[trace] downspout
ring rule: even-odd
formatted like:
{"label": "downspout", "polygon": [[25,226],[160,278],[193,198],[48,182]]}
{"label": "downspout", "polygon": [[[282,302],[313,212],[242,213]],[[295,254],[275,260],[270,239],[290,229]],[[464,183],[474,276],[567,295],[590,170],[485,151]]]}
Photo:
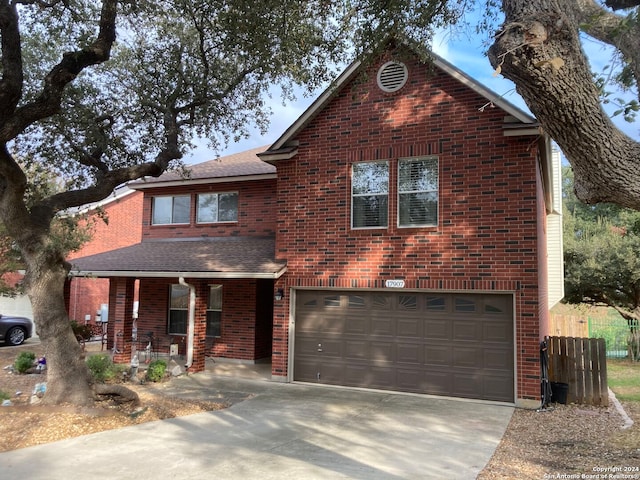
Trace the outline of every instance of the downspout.
{"label": "downspout", "polygon": [[188,320],[187,349],[187,358],[185,366],[187,370],[193,365],[193,350],[195,335],[195,305],[196,295],[194,286],[185,282],[184,277],[179,277],[179,284],[188,287],[190,291],[189,299]]}

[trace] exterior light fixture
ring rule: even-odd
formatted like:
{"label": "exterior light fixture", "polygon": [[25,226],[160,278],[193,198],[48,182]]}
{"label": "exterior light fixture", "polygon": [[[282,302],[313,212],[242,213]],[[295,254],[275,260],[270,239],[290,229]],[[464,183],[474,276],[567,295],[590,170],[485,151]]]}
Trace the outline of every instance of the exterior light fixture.
{"label": "exterior light fixture", "polygon": [[279,301],[283,299],[284,299],[284,291],[282,288],[278,288],[280,289],[277,289],[274,296],[275,300]]}

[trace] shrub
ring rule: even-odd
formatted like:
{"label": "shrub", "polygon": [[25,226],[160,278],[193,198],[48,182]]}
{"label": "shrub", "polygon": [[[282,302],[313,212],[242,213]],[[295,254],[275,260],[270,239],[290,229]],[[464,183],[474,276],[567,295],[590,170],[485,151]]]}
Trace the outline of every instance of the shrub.
{"label": "shrub", "polygon": [[154,382],[157,382],[163,379],[166,371],[167,365],[166,361],[162,360],[153,360],[149,365],[146,375],[147,380]]}
{"label": "shrub", "polygon": [[0,391],[0,402],[5,401],[3,400],[8,400],[12,397],[10,395],[5,392],[1,390]]}
{"label": "shrub", "polygon": [[108,354],[98,354],[87,357],[87,366],[93,378],[96,382],[101,383],[111,380],[117,376],[120,370],[113,362],[111,358]]}
{"label": "shrub", "polygon": [[28,370],[34,366],[35,359],[36,357],[34,353],[25,351],[19,354],[14,363],[14,369],[18,372],[22,374],[26,373]]}

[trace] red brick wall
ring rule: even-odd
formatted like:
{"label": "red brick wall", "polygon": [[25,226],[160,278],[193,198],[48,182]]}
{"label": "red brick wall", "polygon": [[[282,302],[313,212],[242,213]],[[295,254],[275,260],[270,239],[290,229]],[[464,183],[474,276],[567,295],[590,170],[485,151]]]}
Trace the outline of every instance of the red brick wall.
{"label": "red brick wall", "polygon": [[[188,188],[180,187],[157,188],[146,192],[144,200],[143,219],[143,230],[142,234],[144,239],[159,238],[189,238],[205,236],[213,237],[232,236],[273,236],[275,232],[276,180],[261,180],[257,181],[188,186]],[[234,192],[239,193],[238,221],[215,224],[196,224],[196,211],[197,193],[213,193]],[[191,194],[191,225],[151,225],[151,209],[153,195],[175,195],[178,194]]]}
{"label": "red brick wall", "polygon": [[[79,250],[70,254],[69,259],[73,264],[73,259],[91,255],[139,243],[141,239],[142,229],[142,208],[143,194],[139,192],[134,192],[106,204],[103,209],[108,219],[108,224],[94,216],[92,220],[92,239]],[[93,320],[102,303],[108,303],[109,279],[87,278],[74,278],[70,284],[69,313],[70,318],[84,324],[85,315],[90,315]]]}
{"label": "red brick wall", "polygon": [[[278,161],[278,196],[277,256],[287,260],[288,272],[278,285],[353,288],[384,288],[385,279],[405,279],[406,288],[448,290],[508,291],[516,293],[516,317],[518,361],[517,385],[519,398],[539,398],[539,392],[538,359],[538,231],[536,177],[536,148],[532,138],[505,137],[502,130],[505,113],[497,108],[483,107],[488,101],[451,77],[408,62],[410,77],[406,86],[397,94],[385,94],[377,88],[375,66],[361,87],[347,86],[298,137],[300,144],[298,153],[292,160]],[[433,228],[397,228],[397,164],[398,158],[432,155],[439,157],[439,225]],[[378,160],[390,161],[389,228],[353,231],[350,226],[350,172],[352,162]],[[274,306],[273,375],[285,375],[287,367],[288,294],[285,301]]]}

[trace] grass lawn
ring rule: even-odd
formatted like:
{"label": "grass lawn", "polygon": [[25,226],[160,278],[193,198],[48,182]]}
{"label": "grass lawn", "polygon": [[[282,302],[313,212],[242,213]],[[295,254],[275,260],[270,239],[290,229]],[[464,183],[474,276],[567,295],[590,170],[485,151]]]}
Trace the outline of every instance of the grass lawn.
{"label": "grass lawn", "polygon": [[608,385],[620,401],[627,402],[638,402],[640,405],[640,362],[631,362],[627,360],[611,359],[607,359]]}
{"label": "grass lawn", "polygon": [[640,450],[637,449],[640,444],[640,362],[631,362],[627,360],[615,359],[607,359],[608,381],[608,386],[615,394],[618,400],[622,403],[626,413],[635,423],[629,428],[616,431],[607,441],[615,447],[625,448],[631,452],[634,459],[629,458],[629,465],[638,465]]}

